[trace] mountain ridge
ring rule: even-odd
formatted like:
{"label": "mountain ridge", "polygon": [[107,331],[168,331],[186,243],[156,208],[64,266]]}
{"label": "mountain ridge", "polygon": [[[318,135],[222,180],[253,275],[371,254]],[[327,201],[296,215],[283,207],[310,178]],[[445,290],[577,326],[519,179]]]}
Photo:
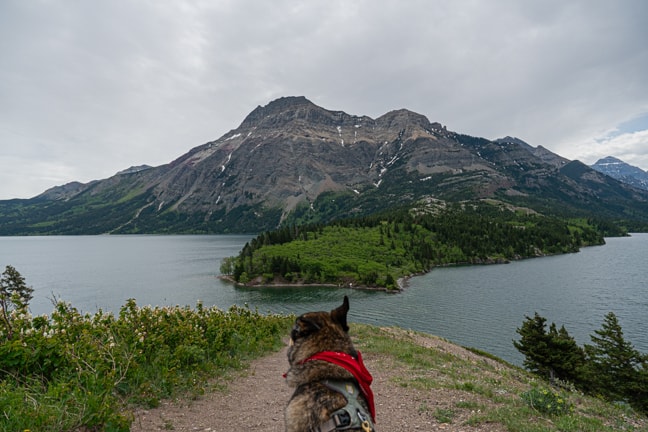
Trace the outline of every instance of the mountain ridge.
{"label": "mountain ridge", "polygon": [[392,110],[375,119],[319,107],[303,96],[279,98],[251,111],[238,126],[217,139],[195,147],[167,164],[154,167],[134,167],[109,178],[84,184],[75,183],[53,188],[30,200],[0,201],[0,234],[41,234],[185,232],[255,232],[275,228],[283,223],[325,222],[334,218],[366,214],[428,198],[450,201],[492,198],[545,211],[620,219],[631,217],[648,222],[648,194],[626,186],[582,164],[567,160],[542,147],[533,147],[517,138],[507,137],[493,141],[454,132],[420,114],[404,109]]}
{"label": "mountain ridge", "polygon": [[640,168],[629,164],[613,156],[607,156],[607,157],[600,159],[591,166],[594,170],[601,172],[624,183],[643,190],[648,190],[648,173]]}

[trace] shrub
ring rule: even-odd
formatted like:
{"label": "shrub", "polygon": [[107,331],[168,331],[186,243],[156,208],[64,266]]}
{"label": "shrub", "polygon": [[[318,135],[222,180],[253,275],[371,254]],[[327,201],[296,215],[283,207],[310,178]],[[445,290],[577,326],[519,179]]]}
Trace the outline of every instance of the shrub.
{"label": "shrub", "polygon": [[552,415],[562,415],[572,412],[574,409],[573,405],[569,403],[565,397],[545,388],[532,387],[529,391],[521,394],[521,398],[526,402],[528,406],[542,413]]}
{"label": "shrub", "polygon": [[13,338],[0,337],[0,430],[30,430],[49,431],[72,430],[103,430],[128,431],[133,418],[129,408],[133,404],[156,406],[161,398],[198,387],[208,378],[241,366],[244,361],[280,345],[281,337],[286,334],[292,318],[273,315],[263,316],[256,311],[234,306],[225,312],[215,307],[206,308],[199,304],[194,309],[187,307],[138,307],[132,298],[121,309],[118,316],[100,311],[93,315],[81,313],[69,303],[58,302],[50,316],[32,317],[24,311],[10,322]]}

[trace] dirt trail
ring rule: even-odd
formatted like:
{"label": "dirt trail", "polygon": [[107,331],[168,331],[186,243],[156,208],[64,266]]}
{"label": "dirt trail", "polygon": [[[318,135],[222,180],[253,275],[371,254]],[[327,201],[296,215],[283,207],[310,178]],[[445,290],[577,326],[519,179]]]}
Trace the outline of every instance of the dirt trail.
{"label": "dirt trail", "polygon": [[[213,391],[195,400],[164,401],[159,408],[138,411],[131,430],[137,432],[165,430],[184,431],[284,431],[283,411],[292,393],[281,375],[287,370],[286,346],[282,350],[252,362],[249,369],[229,383],[226,391]],[[426,431],[458,431],[485,432],[504,431],[503,426],[498,424],[482,424],[476,427],[464,425],[459,417],[451,424],[438,422],[434,415],[435,410],[451,407],[459,401],[466,399],[466,393],[442,388],[423,391],[398,385],[396,378],[404,372],[388,358],[380,358],[367,353],[364,357],[365,362],[374,377],[373,387],[377,411],[376,427],[379,432]],[[475,355],[439,339],[434,339],[435,348],[465,356]],[[431,342],[427,339],[420,344],[427,345]]]}
{"label": "dirt trail", "polygon": [[215,391],[207,394],[196,400],[164,401],[158,408],[138,412],[130,431],[139,432],[162,430],[187,431],[212,431],[241,430],[279,432],[284,431],[283,408],[287,403],[291,393],[282,376],[287,369],[286,347],[280,351],[254,361],[246,371],[229,383],[226,391]]}

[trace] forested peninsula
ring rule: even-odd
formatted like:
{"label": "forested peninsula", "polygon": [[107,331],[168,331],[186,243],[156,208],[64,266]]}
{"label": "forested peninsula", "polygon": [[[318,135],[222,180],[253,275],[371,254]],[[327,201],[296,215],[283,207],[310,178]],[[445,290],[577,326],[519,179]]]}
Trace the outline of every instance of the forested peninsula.
{"label": "forested peninsula", "polygon": [[400,290],[399,280],[429,271],[436,266],[503,263],[513,260],[556,254],[577,252],[580,247],[604,244],[604,235],[622,235],[623,231],[611,225],[590,219],[565,219],[543,215],[526,208],[518,208],[491,201],[450,204],[434,202],[418,207],[395,210],[370,216],[344,219],[325,225],[290,226],[261,234],[246,244],[238,256],[224,259],[220,269],[224,277],[238,284],[253,286],[282,285],[327,285],[392,290]]}

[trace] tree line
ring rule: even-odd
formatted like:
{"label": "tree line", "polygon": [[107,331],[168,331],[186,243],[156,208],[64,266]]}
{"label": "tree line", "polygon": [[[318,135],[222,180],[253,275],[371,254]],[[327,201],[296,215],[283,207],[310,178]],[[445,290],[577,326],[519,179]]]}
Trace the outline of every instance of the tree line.
{"label": "tree line", "polygon": [[624,337],[621,326],[615,314],[610,311],[605,317],[602,327],[590,336],[592,344],[586,344],[581,348],[563,325],[559,330],[552,322],[547,331],[547,320],[536,312],[534,317],[527,317],[517,332],[520,336],[520,341],[513,341],[514,347],[525,356],[524,365],[527,369],[555,383],[568,383],[589,394],[601,396],[611,401],[621,401],[629,404],[639,411],[648,414],[648,355],[641,353]]}
{"label": "tree line", "polygon": [[542,255],[575,252],[582,246],[603,243],[603,236],[586,221],[569,221],[480,203],[451,205],[446,208],[427,211],[405,208],[374,215],[340,220],[327,224],[293,225],[262,233],[245,245],[238,256],[225,259],[221,267],[221,273],[228,275],[237,282],[246,283],[260,277],[265,282],[275,281],[314,283],[352,283],[370,286],[394,287],[395,281],[400,277],[419,272],[429,271],[432,267],[453,264],[476,264],[498,262]]}

